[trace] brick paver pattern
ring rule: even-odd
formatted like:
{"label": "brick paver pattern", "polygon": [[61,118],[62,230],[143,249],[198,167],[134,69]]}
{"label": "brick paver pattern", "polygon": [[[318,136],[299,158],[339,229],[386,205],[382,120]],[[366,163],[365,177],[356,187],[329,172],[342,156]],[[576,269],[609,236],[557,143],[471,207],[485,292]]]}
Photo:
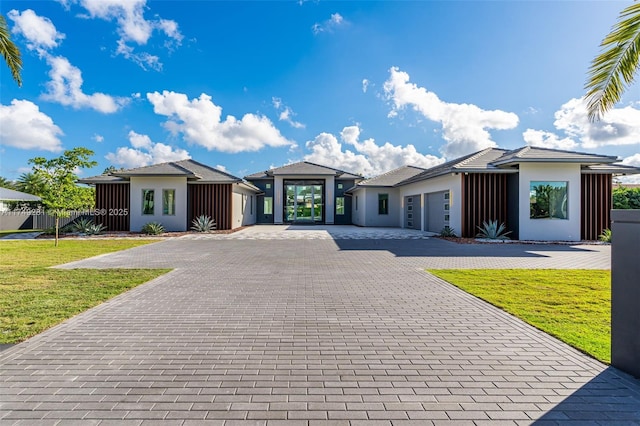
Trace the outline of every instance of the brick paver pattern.
{"label": "brick paver pattern", "polygon": [[176,267],[174,271],[118,297],[0,354],[0,425],[35,424],[307,425],[500,424],[640,424],[640,382],[583,354],[423,271],[427,267],[594,267],[608,264],[608,249],[596,246],[459,245],[435,239],[375,240],[309,240],[175,239],[71,264],[65,267]]}

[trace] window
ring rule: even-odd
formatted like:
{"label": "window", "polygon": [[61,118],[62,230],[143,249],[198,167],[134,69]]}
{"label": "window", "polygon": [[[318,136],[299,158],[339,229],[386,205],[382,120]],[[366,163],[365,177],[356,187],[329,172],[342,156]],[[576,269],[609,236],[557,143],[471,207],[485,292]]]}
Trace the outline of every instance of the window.
{"label": "window", "polygon": [[142,189],[142,215],[154,215],[154,189]]}
{"label": "window", "polygon": [[265,215],[269,215],[273,214],[273,197],[264,197],[264,213]]}
{"label": "window", "polygon": [[163,215],[175,215],[175,189],[163,189]]}
{"label": "window", "polygon": [[444,205],[444,209],[445,211],[449,211],[450,210],[450,206],[449,203],[445,203]]}
{"label": "window", "polygon": [[265,189],[271,189],[271,183],[266,183],[265,187],[267,188]]}
{"label": "window", "polygon": [[568,182],[564,181],[530,181],[530,219],[568,219]]}
{"label": "window", "polygon": [[344,215],[345,213],[345,198],[343,197],[336,197],[336,215]]}
{"label": "window", "polygon": [[412,205],[408,205],[407,208],[408,211],[412,211],[413,207]]}
{"label": "window", "polygon": [[450,218],[450,215],[449,214],[445,214],[444,217],[445,222],[449,222]]}
{"label": "window", "polygon": [[338,183],[337,185],[337,189],[343,189],[343,183]]}
{"label": "window", "polygon": [[413,217],[412,213],[408,213],[407,215],[407,219],[412,219]]}
{"label": "window", "polygon": [[381,215],[387,215],[388,213],[388,194],[378,194],[378,214]]}
{"label": "window", "polygon": [[448,191],[444,193],[444,198],[445,200],[449,200],[450,198],[450,194]]}
{"label": "window", "polygon": [[413,203],[413,199],[412,197],[408,197],[407,200],[407,202],[408,204]]}

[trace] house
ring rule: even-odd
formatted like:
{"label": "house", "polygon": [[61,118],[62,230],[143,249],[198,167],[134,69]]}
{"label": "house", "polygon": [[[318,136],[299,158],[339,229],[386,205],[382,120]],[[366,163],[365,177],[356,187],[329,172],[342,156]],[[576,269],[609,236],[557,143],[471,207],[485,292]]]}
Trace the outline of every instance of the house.
{"label": "house", "polygon": [[192,220],[201,215],[209,216],[217,223],[217,229],[226,230],[256,223],[256,195],[261,191],[249,182],[222,171],[189,159],[120,171],[79,180],[78,182],[95,186],[96,190],[96,200],[95,221],[104,225],[111,231],[139,231],[147,222],[161,222],[167,231],[185,231],[191,227]]}
{"label": "house", "polygon": [[359,175],[305,161],[291,164],[246,176],[244,178],[260,189],[261,193],[258,197],[257,224],[268,224],[305,223],[312,224],[352,224],[352,198],[347,196],[346,191],[365,178]]}
{"label": "house", "polygon": [[483,222],[495,220],[506,225],[512,238],[524,240],[560,240],[567,241],[594,240],[609,226],[612,203],[612,176],[640,174],[640,168],[617,164],[618,158],[610,156],[527,146],[513,150],[490,148],[464,156],[429,169],[412,166],[404,166],[369,179],[357,174],[305,161],[274,168],[239,178],[192,160],[182,160],[121,171],[80,180],[96,187],[96,221],[111,230],[139,231],[146,222],[158,221],[169,231],[184,231],[190,228],[191,220],[200,215],[211,216],[217,223],[218,229],[231,229],[254,224],[352,224],[360,226],[380,226],[401,227],[437,233],[447,226],[463,237],[474,237]]}
{"label": "house", "polygon": [[640,174],[639,168],[616,164],[616,157],[527,146],[513,150],[489,148],[422,171],[417,168],[403,167],[374,178],[362,181],[346,192],[354,198],[353,223],[362,226],[393,226],[418,229],[431,232],[439,232],[447,226],[463,237],[474,237],[483,221],[496,220],[507,225],[512,238],[524,240],[561,240],[566,241],[595,240],[610,223],[610,212],[612,205],[612,175]]}
{"label": "house", "polygon": [[42,201],[40,197],[27,193],[22,192],[6,188],[0,187],[0,212],[4,212],[10,210],[10,205],[21,202],[37,202]]}

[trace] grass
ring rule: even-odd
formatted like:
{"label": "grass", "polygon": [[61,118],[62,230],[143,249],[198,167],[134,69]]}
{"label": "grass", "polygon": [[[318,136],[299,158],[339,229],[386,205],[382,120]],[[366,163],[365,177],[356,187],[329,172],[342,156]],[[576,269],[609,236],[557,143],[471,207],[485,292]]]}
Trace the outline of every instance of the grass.
{"label": "grass", "polygon": [[0,231],[0,237],[2,237],[13,234],[24,233],[36,232],[40,232],[42,230],[36,229],[26,229],[24,230],[8,230]]}
{"label": "grass", "polygon": [[137,240],[63,240],[56,249],[52,240],[10,240],[0,242],[0,325],[0,343],[18,343],[115,296],[167,272],[167,269],[123,269],[101,270],[86,269],[68,270],[49,269],[49,267],[101,254],[113,252],[146,244],[155,241]]}
{"label": "grass", "polygon": [[467,292],[494,305],[605,363],[610,363],[611,310],[610,287],[610,270],[519,270],[428,270],[433,274],[445,280]]}

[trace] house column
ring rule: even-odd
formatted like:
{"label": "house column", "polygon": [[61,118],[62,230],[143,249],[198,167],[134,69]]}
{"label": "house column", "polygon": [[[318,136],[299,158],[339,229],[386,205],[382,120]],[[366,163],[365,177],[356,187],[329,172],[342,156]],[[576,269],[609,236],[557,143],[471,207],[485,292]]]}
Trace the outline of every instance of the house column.
{"label": "house column", "polygon": [[283,178],[280,176],[274,176],[274,198],[273,202],[274,224],[283,224],[284,195],[283,192],[284,191],[283,184]]}
{"label": "house column", "polygon": [[328,176],[325,181],[325,224],[334,224],[335,204],[335,178],[332,176]]}

